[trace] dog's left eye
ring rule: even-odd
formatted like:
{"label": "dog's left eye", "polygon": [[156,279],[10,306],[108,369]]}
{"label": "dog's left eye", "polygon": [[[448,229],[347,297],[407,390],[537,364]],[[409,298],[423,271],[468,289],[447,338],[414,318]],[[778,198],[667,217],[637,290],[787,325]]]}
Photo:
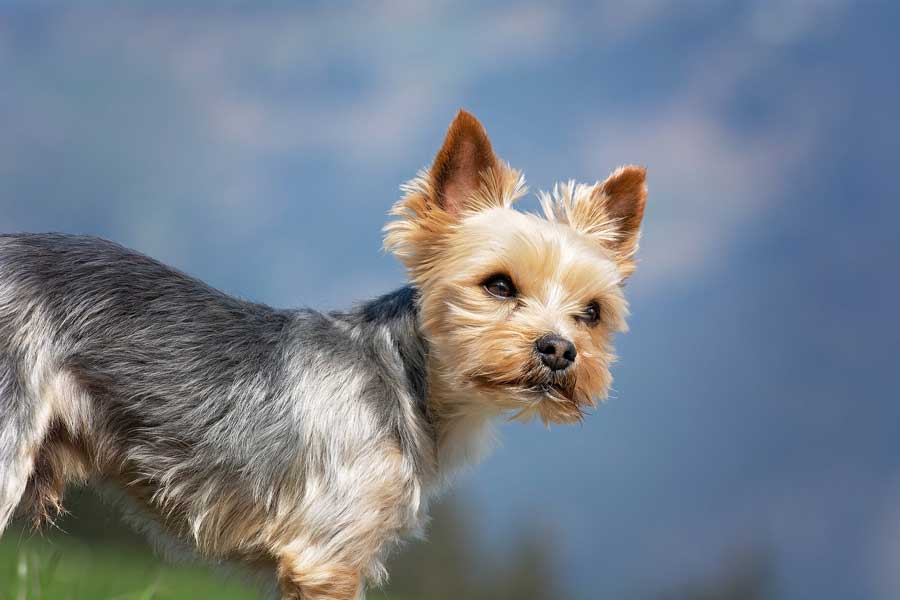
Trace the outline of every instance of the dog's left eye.
{"label": "dog's left eye", "polygon": [[484,282],[483,287],[488,293],[497,298],[505,299],[514,297],[516,294],[515,286],[509,277],[501,274],[493,276]]}
{"label": "dog's left eye", "polygon": [[600,319],[600,309],[598,303],[595,301],[588,304],[580,315],[576,318],[588,325],[594,325],[598,323]]}

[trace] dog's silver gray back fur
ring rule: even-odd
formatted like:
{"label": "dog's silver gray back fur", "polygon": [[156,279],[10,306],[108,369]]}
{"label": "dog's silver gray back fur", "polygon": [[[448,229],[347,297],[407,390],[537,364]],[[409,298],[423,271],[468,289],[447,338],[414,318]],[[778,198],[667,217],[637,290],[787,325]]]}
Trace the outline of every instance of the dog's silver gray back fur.
{"label": "dog's silver gray back fur", "polygon": [[[0,532],[41,466],[42,441],[52,436],[84,450],[95,472],[142,491],[141,502],[162,512],[168,528],[183,540],[197,543],[208,555],[265,553],[265,545],[302,520],[311,544],[351,544],[338,530],[326,532],[328,518],[339,524],[352,520],[361,500],[354,496],[354,485],[368,485],[380,476],[385,445],[399,448],[397,484],[405,486],[391,536],[420,527],[425,494],[421,488],[434,477],[434,442],[426,406],[425,346],[417,329],[415,289],[407,287],[346,312],[325,314],[311,310],[280,310],[234,298],[149,258],[102,239],[51,234],[0,236]],[[221,534],[252,512],[283,517],[270,533]],[[358,483],[334,481],[350,463],[365,472]],[[317,493],[328,506],[315,505],[307,497]],[[300,503],[297,515],[286,515],[290,502]],[[377,579],[382,570],[374,563],[368,575]]]}

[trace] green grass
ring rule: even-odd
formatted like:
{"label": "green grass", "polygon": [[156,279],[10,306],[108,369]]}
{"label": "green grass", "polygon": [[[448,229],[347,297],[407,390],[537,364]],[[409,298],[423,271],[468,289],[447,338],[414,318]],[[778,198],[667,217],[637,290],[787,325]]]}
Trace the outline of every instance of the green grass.
{"label": "green grass", "polygon": [[224,600],[254,600],[262,596],[236,576],[227,576],[200,566],[167,564],[140,548],[88,545],[64,538],[45,539],[9,531],[0,544],[0,600],[188,600],[212,598]]}
{"label": "green grass", "polygon": [[[245,582],[237,575],[231,575],[199,565],[174,564],[163,561],[144,548],[118,544],[107,545],[89,544],[64,536],[42,537],[14,530],[6,532],[0,544],[0,600],[256,600],[264,597],[260,590]],[[377,591],[366,596],[372,600],[380,600]]]}

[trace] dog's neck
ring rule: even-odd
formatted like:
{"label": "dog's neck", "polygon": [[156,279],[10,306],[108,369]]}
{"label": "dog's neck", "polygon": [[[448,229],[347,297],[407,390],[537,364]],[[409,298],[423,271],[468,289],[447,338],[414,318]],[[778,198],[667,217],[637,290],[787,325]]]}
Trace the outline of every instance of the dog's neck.
{"label": "dog's neck", "polygon": [[483,400],[476,391],[467,386],[462,386],[449,376],[439,357],[431,355],[428,361],[429,409],[436,435],[436,454],[439,474],[446,484],[462,470],[481,461],[493,447],[494,437],[493,419],[499,414],[494,405]]}
{"label": "dog's neck", "polygon": [[405,386],[415,400],[416,408],[432,439],[434,464],[437,486],[443,486],[465,467],[477,463],[490,449],[493,439],[492,419],[498,414],[488,402],[480,402],[476,393],[451,380],[437,352],[431,351],[419,324],[418,293],[414,287],[406,286],[362,305],[355,311],[363,323],[385,327],[396,345],[406,379]]}

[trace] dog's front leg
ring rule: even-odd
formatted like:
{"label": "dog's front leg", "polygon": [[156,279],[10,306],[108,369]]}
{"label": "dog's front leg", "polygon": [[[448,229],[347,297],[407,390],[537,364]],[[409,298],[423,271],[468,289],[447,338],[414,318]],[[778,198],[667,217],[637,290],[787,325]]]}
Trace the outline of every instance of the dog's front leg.
{"label": "dog's front leg", "polygon": [[278,558],[278,576],[282,594],[282,600],[359,600],[364,598],[363,579],[359,570],[350,565],[343,564],[338,561],[326,561],[318,562],[310,559],[311,552],[296,553],[286,552]]}
{"label": "dog's front leg", "polygon": [[379,585],[386,576],[381,560],[386,549],[395,545],[401,533],[415,523],[415,509],[418,505],[419,489],[417,482],[409,477],[410,469],[406,459],[392,439],[382,444],[369,446],[353,457],[348,457],[325,482],[312,476],[307,478],[304,497],[298,504],[297,515],[285,522],[275,524],[274,530],[286,532],[268,551],[276,561],[284,600],[363,600],[365,595],[365,581]]}

